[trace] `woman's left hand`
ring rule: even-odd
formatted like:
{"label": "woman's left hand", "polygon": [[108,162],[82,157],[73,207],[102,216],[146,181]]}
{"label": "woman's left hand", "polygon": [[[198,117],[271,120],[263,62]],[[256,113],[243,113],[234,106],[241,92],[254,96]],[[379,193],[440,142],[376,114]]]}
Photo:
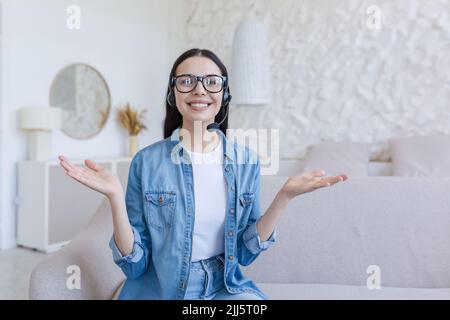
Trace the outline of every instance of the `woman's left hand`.
{"label": "woman's left hand", "polygon": [[299,174],[288,179],[281,189],[281,193],[285,195],[289,200],[301,194],[313,191],[320,188],[331,186],[339,182],[344,181],[348,179],[348,175],[342,174],[337,176],[333,176],[325,177],[325,172],[322,170],[318,170],[307,173]]}

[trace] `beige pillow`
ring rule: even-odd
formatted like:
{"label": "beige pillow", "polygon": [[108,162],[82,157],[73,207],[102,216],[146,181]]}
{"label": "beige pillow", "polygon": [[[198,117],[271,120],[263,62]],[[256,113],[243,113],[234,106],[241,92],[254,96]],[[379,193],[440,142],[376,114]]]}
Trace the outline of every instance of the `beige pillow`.
{"label": "beige pillow", "polygon": [[325,171],[326,175],[333,175],[346,174],[349,176],[368,176],[368,165],[370,157],[370,144],[366,143],[346,142],[332,142],[329,141],[310,146],[307,152],[303,167],[303,172],[309,172],[314,170],[321,169]]}
{"label": "beige pillow", "polygon": [[398,176],[437,177],[450,177],[450,135],[430,135],[426,136],[415,136],[403,138],[396,138],[390,139],[391,156],[392,160],[393,175]]}

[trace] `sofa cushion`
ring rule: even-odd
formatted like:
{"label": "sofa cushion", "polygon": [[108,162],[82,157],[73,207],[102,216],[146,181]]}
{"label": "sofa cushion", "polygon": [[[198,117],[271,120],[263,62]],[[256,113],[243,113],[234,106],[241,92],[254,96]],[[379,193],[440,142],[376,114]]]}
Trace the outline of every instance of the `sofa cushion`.
{"label": "sofa cushion", "polygon": [[342,142],[330,142],[332,141],[309,146],[303,166],[303,172],[309,172],[318,169],[323,169],[327,175],[337,175],[345,173],[349,176],[368,176],[368,166],[370,155],[370,144],[364,143]]}
{"label": "sofa cushion", "polygon": [[450,135],[430,135],[428,136],[418,136],[403,138],[395,138],[390,140],[391,155],[392,159],[393,175],[398,176],[450,177]]}

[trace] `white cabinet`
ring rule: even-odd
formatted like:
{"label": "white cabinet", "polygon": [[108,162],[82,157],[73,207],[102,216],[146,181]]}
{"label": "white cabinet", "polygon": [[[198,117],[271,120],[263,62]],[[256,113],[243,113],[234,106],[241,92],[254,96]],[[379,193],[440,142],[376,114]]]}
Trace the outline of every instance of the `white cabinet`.
{"label": "white cabinet", "polygon": [[[86,227],[99,205],[104,200],[104,196],[79,183],[66,174],[64,169],[59,165],[59,161],[36,162],[32,161],[18,162],[18,245],[47,252],[51,252],[57,250],[67,243],[78,233]],[[115,172],[119,177],[125,189],[126,187],[129,167],[131,159],[127,158],[108,160],[93,160],[101,165]],[[78,165],[83,165],[83,161],[72,161]]]}

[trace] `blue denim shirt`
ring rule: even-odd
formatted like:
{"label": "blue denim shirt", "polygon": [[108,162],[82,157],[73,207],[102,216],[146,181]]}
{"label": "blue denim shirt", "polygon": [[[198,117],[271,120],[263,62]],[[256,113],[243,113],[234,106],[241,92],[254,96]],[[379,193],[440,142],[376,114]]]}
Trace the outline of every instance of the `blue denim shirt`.
{"label": "blue denim shirt", "polygon": [[[133,251],[128,256],[122,256],[112,235],[110,243],[115,263],[122,269],[127,278],[118,299],[184,299],[190,268],[195,209],[192,166],[188,153],[184,151],[179,136],[180,128],[176,128],[170,137],[155,143],[139,151],[133,159],[130,166],[126,198],[127,213],[134,235]],[[261,216],[260,201],[260,164],[257,154],[252,150],[237,143],[232,144],[220,130],[216,129],[223,139],[224,158],[223,171],[227,186],[227,202],[225,228],[225,246],[224,251],[225,261],[224,276],[226,289],[231,293],[252,292],[267,298],[257,287],[253,281],[245,276],[240,269],[239,264],[246,266],[253,262],[259,254],[275,242],[275,231],[267,241],[261,241],[255,224]]]}

